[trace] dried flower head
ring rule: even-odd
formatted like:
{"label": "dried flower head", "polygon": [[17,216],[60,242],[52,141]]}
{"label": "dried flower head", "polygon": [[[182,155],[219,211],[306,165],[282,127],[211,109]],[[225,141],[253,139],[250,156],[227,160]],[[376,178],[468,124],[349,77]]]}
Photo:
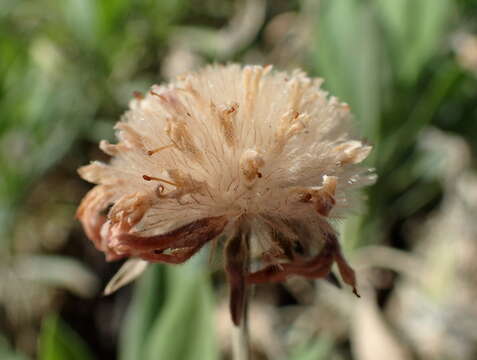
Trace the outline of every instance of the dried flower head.
{"label": "dried flower head", "polygon": [[[231,286],[231,310],[234,323],[240,322],[246,283],[283,282],[289,275],[299,275],[309,278],[321,278],[327,276],[333,263],[337,264],[343,280],[357,290],[354,272],[342,256],[336,233],[330,223],[355,206],[358,188],[373,182],[374,174],[359,165],[369,154],[371,147],[352,137],[349,107],[321,89],[321,79],[311,79],[298,70],[290,74],[272,71],[271,67],[230,65],[208,67],[199,72],[186,75],[167,85],[153,86],[147,95],[136,94],[130,105],[130,109],[116,126],[119,142],[115,145],[102,140],[99,147],[113,158],[109,164],[95,162],[78,170],[85,180],[97,184],[84,198],[77,213],[88,236],[110,261],[128,256],[134,259],[116,276],[108,291],[113,290],[136,276],[145,268],[145,261],[177,264],[186,261],[207,243],[224,234],[226,241],[224,246],[225,266]],[[249,274],[247,263],[251,252],[264,262],[263,268]]]}

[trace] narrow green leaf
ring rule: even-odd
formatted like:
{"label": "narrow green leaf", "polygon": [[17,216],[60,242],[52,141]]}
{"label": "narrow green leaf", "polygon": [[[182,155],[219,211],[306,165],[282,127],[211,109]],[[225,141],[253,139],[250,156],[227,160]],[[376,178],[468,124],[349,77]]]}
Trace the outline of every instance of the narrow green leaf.
{"label": "narrow green leaf", "polygon": [[75,332],[55,314],[47,316],[43,321],[39,342],[39,360],[92,360],[93,357],[89,349],[85,343],[76,332]]}
{"label": "narrow green leaf", "polygon": [[382,19],[382,23],[388,38],[388,43],[392,52],[390,59],[393,63],[397,74],[400,79],[410,84],[417,80],[417,77],[425,64],[432,56],[436,51],[439,43],[442,39],[443,32],[452,14],[452,0],[401,0],[397,1],[393,0],[375,0],[375,4]]}
{"label": "narrow green leaf", "polygon": [[97,35],[97,6],[98,6],[96,1],[86,0],[66,0],[60,3],[62,7],[61,9],[63,13],[65,24],[76,38],[85,46],[90,48],[94,47]]}
{"label": "narrow green leaf", "polygon": [[189,5],[190,0],[163,0],[159,1],[149,0],[144,3],[147,4],[147,12],[154,27],[155,32],[157,35],[165,37],[172,28],[171,26],[181,18],[181,16],[184,16]]}
{"label": "narrow green leaf", "polygon": [[442,65],[440,71],[432,79],[430,84],[420,98],[418,103],[408,117],[394,133],[387,137],[387,142],[383,144],[381,156],[381,161],[389,163],[393,163],[394,158],[400,153],[398,149],[404,149],[413,143],[421,130],[426,126],[431,123],[438,110],[442,105],[446,97],[457,83],[463,74],[459,68],[452,62],[447,62]]}
{"label": "narrow green leaf", "polygon": [[163,267],[159,265],[149,265],[149,267],[137,282],[132,302],[125,317],[120,335],[119,352],[119,360],[131,360],[144,359],[144,345],[153,324],[157,316],[161,313],[166,291],[166,281]]}
{"label": "narrow green leaf", "polygon": [[353,0],[329,1],[323,2],[317,10],[316,17],[314,58],[317,73],[326,79],[325,87],[331,90],[331,92],[350,104],[353,112],[364,130],[365,135],[374,141],[378,138],[379,128],[379,119],[382,88],[382,78],[381,39],[378,33],[372,10],[368,4],[360,1]]}
{"label": "narrow green leaf", "polygon": [[168,291],[168,296],[163,310],[152,328],[145,346],[145,360],[155,360],[159,359],[170,360],[179,360],[198,359],[211,360],[219,358],[215,341],[215,335],[213,325],[213,307],[212,292],[208,277],[195,263],[189,263],[184,266],[167,267]]}

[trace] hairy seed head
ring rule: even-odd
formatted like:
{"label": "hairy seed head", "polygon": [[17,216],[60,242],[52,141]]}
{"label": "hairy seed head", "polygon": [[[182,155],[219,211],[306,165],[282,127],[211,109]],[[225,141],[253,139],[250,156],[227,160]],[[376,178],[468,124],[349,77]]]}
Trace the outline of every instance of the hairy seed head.
{"label": "hairy seed head", "polygon": [[[94,162],[78,170],[81,177],[98,185],[84,198],[77,214],[91,240],[111,259],[130,256],[152,261],[176,263],[185,261],[209,241],[223,233],[232,241],[226,247],[226,256],[243,253],[245,248],[261,255],[261,259],[271,265],[254,274],[239,274],[244,259],[227,259],[229,276],[243,288],[244,282],[280,281],[292,274],[310,277],[322,277],[328,273],[333,262],[337,262],[344,280],[355,287],[354,274],[342,257],[331,221],[342,217],[359,203],[359,188],[372,183],[375,178],[373,172],[359,164],[370,154],[371,146],[354,137],[349,106],[321,90],[321,79],[311,79],[298,70],[292,73],[273,72],[271,67],[230,65],[224,66],[215,65],[181,77],[167,85],[155,86],[145,95],[135,94],[129,109],[116,126],[118,143],[100,142],[100,148],[112,158],[109,164]],[[240,242],[244,237],[240,230],[245,228],[250,244],[245,247]]]}

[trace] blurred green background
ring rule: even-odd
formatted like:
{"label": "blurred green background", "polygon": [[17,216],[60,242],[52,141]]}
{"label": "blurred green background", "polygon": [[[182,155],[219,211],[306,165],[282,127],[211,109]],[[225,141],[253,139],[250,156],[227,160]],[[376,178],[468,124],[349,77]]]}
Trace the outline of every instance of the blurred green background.
{"label": "blurred green background", "polygon": [[101,290],[120,265],[106,263],[85,236],[73,214],[81,198],[91,186],[78,178],[76,168],[94,159],[107,160],[97,147],[99,139],[113,140],[113,125],[125,110],[134,90],[146,91],[149,86],[211,62],[230,62],[273,64],[280,69],[302,68],[312,75],[326,78],[325,87],[351,105],[364,137],[376,147],[368,164],[376,168],[380,179],[367,193],[367,207],[340,225],[345,249],[358,274],[363,297],[357,301],[348,290],[339,290],[326,283],[294,278],[284,284],[257,286],[249,313],[254,359],[356,359],[360,360],[451,359],[477,359],[477,179],[475,155],[477,150],[477,6],[476,0],[21,0],[1,0],[0,5],[0,359],[80,360],[103,359],[136,360],[231,359],[231,348],[226,286],[219,259],[209,265],[207,250],[186,265],[174,267],[151,266],[141,280],[109,297],[101,297]]}

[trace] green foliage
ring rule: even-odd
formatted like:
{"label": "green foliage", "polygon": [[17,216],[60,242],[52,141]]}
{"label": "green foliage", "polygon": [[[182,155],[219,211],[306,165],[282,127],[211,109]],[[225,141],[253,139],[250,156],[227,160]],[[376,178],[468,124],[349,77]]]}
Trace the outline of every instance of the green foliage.
{"label": "green foliage", "polygon": [[322,336],[315,341],[301,346],[295,349],[291,354],[289,360],[324,360],[329,359],[332,354],[333,342],[326,336]]}
{"label": "green foliage", "polygon": [[145,360],[166,359],[217,359],[217,350],[215,342],[216,335],[213,325],[214,316],[213,297],[207,274],[201,272],[193,262],[181,267],[171,267],[167,268],[168,275],[167,298],[161,316],[157,317],[150,331],[148,340],[145,344]]}
{"label": "green foliage", "polygon": [[121,360],[143,359],[147,360],[164,359],[218,359],[213,323],[214,315],[212,291],[207,274],[202,271],[194,261],[185,265],[162,268],[154,265],[141,280],[137,287],[134,299],[128,312],[121,337],[120,356]]}
{"label": "green foliage", "polygon": [[410,0],[395,1],[391,0],[375,0],[377,9],[381,16],[380,23],[386,34],[386,43],[391,54],[390,58],[399,79],[413,86],[426,63],[435,55],[437,47],[442,44],[444,29],[448,25],[453,8],[453,2],[449,0],[422,0],[418,1]]}
{"label": "green foliage", "polygon": [[[111,112],[115,99],[124,106],[132,91],[145,88],[142,78],[134,79],[136,71],[145,64],[154,62],[156,48],[162,46],[171,28],[172,23],[183,15],[189,1],[149,1],[137,3],[122,0],[106,1],[79,0],[55,1],[41,1],[16,3],[8,0],[0,13],[0,48],[2,55],[0,66],[0,148],[5,150],[0,152],[0,251],[8,252],[12,245],[8,234],[14,222],[16,212],[28,190],[42,175],[65,156],[78,137],[111,137],[112,128],[109,124],[106,135],[102,130],[100,121],[93,121],[99,112],[107,119],[116,119],[118,115],[117,107]],[[154,48],[147,47],[150,42],[155,42]]]}
{"label": "green foliage", "polygon": [[94,359],[90,351],[82,339],[65,323],[55,313],[46,317],[43,321],[39,342],[39,360],[92,360]]}
{"label": "green foliage", "polygon": [[316,10],[316,25],[313,39],[315,47],[312,54],[314,62],[314,71],[327,80],[325,85],[335,95],[347,101],[351,106],[364,132],[373,142],[379,137],[379,117],[381,109],[382,76],[385,71],[381,54],[382,50],[377,27],[373,17],[373,12],[370,6],[365,2],[353,0],[343,0],[341,1],[324,1]]}
{"label": "green foliage", "polygon": [[119,348],[120,360],[144,359],[144,345],[154,322],[162,311],[167,292],[165,269],[159,265],[151,265],[136,283],[134,297],[130,305],[122,326]]}

